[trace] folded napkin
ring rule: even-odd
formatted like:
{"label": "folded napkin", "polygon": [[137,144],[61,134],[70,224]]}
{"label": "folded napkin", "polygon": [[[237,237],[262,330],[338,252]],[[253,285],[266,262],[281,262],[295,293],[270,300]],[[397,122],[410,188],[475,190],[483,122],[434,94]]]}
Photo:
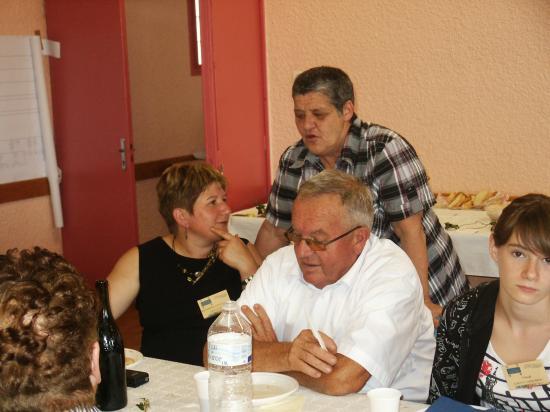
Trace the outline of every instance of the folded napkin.
{"label": "folded napkin", "polygon": [[428,408],[426,412],[458,412],[485,411],[493,411],[498,412],[498,410],[493,408],[488,408],[476,406],[476,407],[468,405],[444,396],[439,398]]}

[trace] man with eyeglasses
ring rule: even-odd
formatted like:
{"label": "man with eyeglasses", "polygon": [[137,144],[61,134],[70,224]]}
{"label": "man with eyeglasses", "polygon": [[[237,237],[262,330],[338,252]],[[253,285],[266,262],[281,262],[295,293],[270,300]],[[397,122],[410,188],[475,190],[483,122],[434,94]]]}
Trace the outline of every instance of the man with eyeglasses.
{"label": "man with eyeglasses", "polygon": [[430,309],[436,325],[442,309],[451,299],[468,290],[467,282],[450,239],[432,209],[435,199],[429,187],[426,172],[414,148],[403,138],[393,131],[377,124],[364,122],[355,115],[353,83],[344,71],[332,67],[315,67],[297,75],[292,88],[295,123],[301,138],[297,143],[287,148],[280,158],[279,165],[268,202],[266,219],[260,229],[255,243],[257,249],[263,257],[288,243],[283,234],[290,224],[292,205],[300,184],[325,169],[337,169],[360,178],[372,191],[375,211],[372,231],[379,237],[393,240],[406,252],[415,266],[422,283],[425,303]]}
{"label": "man with eyeglasses", "polygon": [[285,233],[292,245],[281,248],[266,258],[238,301],[253,327],[253,370],[288,373],[303,385],[323,393],[339,395],[382,387],[392,387],[400,390],[406,400],[424,401],[427,396],[435,345],[431,315],[423,301],[421,286],[413,264],[404,252],[390,240],[380,239],[370,232],[373,218],[373,208],[369,190],[358,179],[337,170],[327,170],[313,177],[301,186],[292,209],[292,227]]}

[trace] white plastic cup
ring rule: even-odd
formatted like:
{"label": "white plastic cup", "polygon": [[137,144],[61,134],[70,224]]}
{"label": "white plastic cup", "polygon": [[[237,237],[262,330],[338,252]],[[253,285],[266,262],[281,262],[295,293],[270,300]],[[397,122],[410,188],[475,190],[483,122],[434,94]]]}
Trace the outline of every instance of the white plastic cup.
{"label": "white plastic cup", "polygon": [[398,412],[400,403],[401,393],[399,390],[391,388],[377,388],[371,390],[367,392],[367,396],[369,400],[370,412]]}
{"label": "white plastic cup", "polygon": [[197,393],[199,398],[200,408],[200,412],[209,412],[209,390],[208,392],[209,370],[199,372],[194,375],[194,379],[196,384]]}

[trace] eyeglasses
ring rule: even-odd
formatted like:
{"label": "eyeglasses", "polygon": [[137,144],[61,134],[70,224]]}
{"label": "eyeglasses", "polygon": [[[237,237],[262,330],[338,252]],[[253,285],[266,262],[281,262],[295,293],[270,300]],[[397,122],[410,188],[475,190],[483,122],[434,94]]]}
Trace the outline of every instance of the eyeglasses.
{"label": "eyeglasses", "polygon": [[330,240],[324,241],[319,240],[312,238],[305,238],[295,232],[293,228],[291,227],[285,232],[285,236],[290,243],[299,244],[302,240],[305,241],[309,248],[313,251],[325,251],[328,245],[341,239],[354,231],[363,226],[357,226],[337,237]]}

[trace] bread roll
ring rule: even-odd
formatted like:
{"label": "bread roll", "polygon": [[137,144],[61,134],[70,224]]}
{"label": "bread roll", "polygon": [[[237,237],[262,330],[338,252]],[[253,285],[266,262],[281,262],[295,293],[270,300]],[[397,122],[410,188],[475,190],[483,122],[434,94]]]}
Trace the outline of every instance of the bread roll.
{"label": "bread roll", "polygon": [[453,192],[449,193],[446,200],[447,200],[447,204],[450,205],[454,200],[460,192]]}
{"label": "bread roll", "polygon": [[449,208],[457,208],[459,207],[464,203],[466,199],[466,195],[464,193],[460,192],[459,192],[449,204]]}
{"label": "bread roll", "polygon": [[498,192],[495,193],[495,194],[487,198],[484,202],[484,206],[486,207],[490,205],[496,204],[497,205],[506,205],[508,202],[508,196],[502,193]]}
{"label": "bread roll", "polygon": [[473,199],[473,206],[477,207],[481,207],[487,198],[488,199],[492,194],[493,193],[486,190],[482,190],[475,195]]}

